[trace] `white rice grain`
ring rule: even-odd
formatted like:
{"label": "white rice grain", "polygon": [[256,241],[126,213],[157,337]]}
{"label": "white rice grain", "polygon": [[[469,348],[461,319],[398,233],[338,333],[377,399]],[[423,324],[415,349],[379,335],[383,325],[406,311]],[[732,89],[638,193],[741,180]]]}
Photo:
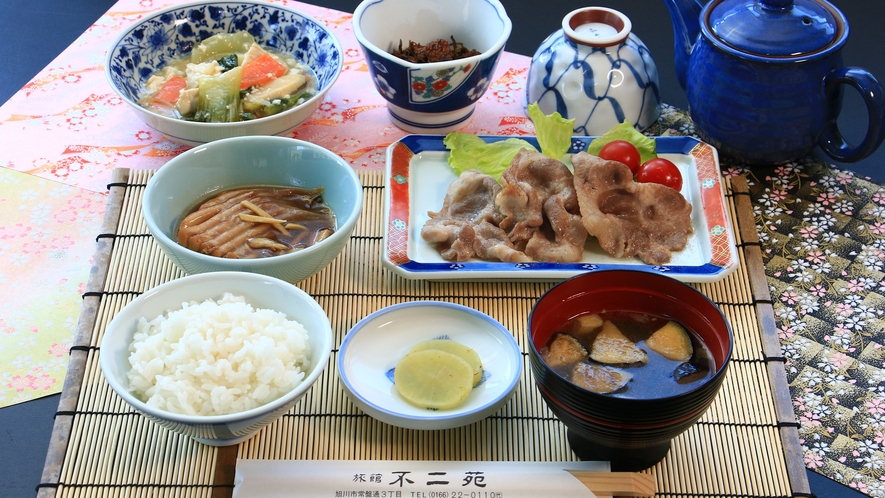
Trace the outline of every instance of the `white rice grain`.
{"label": "white rice grain", "polygon": [[302,325],[273,310],[255,309],[241,297],[227,293],[218,301],[183,303],[180,310],[171,311],[150,321],[141,318],[129,349],[131,369],[128,373],[130,391],[150,406],[178,414],[195,415],[221,415],[244,411],[269,403],[295,388],[305,378],[305,371],[310,367],[308,334]]}

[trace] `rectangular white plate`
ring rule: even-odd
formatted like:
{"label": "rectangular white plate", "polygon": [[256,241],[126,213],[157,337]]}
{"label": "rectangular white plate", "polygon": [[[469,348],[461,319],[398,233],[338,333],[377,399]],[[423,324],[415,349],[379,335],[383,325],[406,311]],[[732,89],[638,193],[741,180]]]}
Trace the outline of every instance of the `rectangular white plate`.
{"label": "rectangular white plate", "polygon": [[[420,230],[429,218],[427,212],[441,209],[447,188],[457,177],[447,163],[448,153],[441,135],[409,135],[390,145],[387,151],[383,264],[396,273],[410,279],[445,280],[561,280],[581,273],[610,269],[630,269],[660,272],[685,282],[708,282],[720,280],[738,267],[738,258],[721,182],[717,150],[710,145],[689,137],[657,137],[656,144],[658,155],[674,162],[680,170],[684,178],[682,194],[693,205],[692,220],[694,232],[689,238],[685,249],[674,253],[669,264],[658,266],[647,265],[637,258],[614,258],[600,248],[594,237],[589,237],[582,262],[573,263],[512,263],[475,260],[464,262],[445,261],[436,249],[421,238]],[[593,137],[574,137],[570,154],[586,150]],[[503,136],[482,136],[489,142],[510,138]],[[518,137],[526,140],[538,148],[535,137]]]}

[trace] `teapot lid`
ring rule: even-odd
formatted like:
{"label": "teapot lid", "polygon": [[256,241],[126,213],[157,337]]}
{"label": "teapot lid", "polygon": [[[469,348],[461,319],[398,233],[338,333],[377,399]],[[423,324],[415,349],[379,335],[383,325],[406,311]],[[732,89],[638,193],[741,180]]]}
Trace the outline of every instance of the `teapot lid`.
{"label": "teapot lid", "polygon": [[822,51],[844,36],[847,28],[844,16],[834,7],[824,1],[808,0],[718,0],[707,5],[705,21],[713,35],[731,47],[754,55],[769,57],[793,57],[811,54]]}

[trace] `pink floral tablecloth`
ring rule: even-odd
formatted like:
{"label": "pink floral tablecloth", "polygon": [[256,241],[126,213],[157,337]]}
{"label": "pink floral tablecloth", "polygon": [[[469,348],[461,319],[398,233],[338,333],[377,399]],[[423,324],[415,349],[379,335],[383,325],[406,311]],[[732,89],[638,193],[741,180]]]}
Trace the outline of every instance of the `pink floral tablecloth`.
{"label": "pink floral tablecloth", "polygon": [[[68,356],[67,347],[74,333],[105,203],[106,188],[114,168],[155,169],[188,148],[163,138],[159,133],[142,123],[131,109],[112,90],[103,74],[106,50],[121,30],[147,13],[185,1],[121,0],[0,109],[0,135],[9,147],[0,147],[0,258],[0,291],[5,298],[0,305],[0,407],[61,391]],[[280,1],[324,22],[337,35],[344,51],[343,72],[316,113],[290,136],[325,146],[347,160],[358,170],[384,169],[386,146],[407,134],[389,122],[384,100],[376,93],[351,28],[351,14],[286,0]],[[500,62],[494,81],[479,103],[472,123],[463,130],[479,134],[521,134],[534,133],[521,105],[528,58],[506,52]]]}
{"label": "pink floral tablecloth", "polygon": [[[155,169],[186,149],[144,125],[108,85],[102,71],[107,48],[120,30],[145,14],[184,1],[121,0],[0,109],[0,135],[6,145],[0,151],[0,294],[0,407],[60,392],[68,359],[68,346],[74,333],[105,204],[106,188],[114,168]],[[777,167],[748,169],[722,161],[724,175],[748,175],[788,374],[808,467],[871,496],[885,496],[885,285],[885,189],[871,181],[808,158]],[[387,145],[407,134],[390,123],[384,101],[375,91],[351,28],[351,15],[297,2],[280,0],[322,21],[337,35],[344,51],[344,71],[315,114],[291,135],[324,146],[346,159],[357,170],[383,169]],[[534,133],[522,104],[529,58],[505,52],[489,90],[479,102],[473,122],[462,131],[480,134],[515,135]],[[695,127],[686,113],[668,106],[651,132],[696,136]]]}

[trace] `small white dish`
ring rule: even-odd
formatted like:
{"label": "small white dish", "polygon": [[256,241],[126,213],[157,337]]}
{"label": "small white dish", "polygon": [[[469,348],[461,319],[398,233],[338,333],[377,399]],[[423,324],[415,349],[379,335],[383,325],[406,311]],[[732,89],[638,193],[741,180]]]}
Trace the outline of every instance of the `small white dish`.
{"label": "small white dish", "polygon": [[[489,316],[476,310],[453,303],[434,301],[418,301],[393,305],[370,314],[354,326],[345,337],[338,354],[338,372],[346,393],[354,404],[369,415],[383,422],[408,429],[431,430],[449,429],[477,422],[495,413],[504,405],[514,392],[522,371],[522,354],[511,332]],[[462,404],[452,409],[438,410],[424,409],[411,404],[399,394],[393,382],[393,371],[398,361],[414,346],[424,340],[448,338],[474,349],[480,357],[483,365],[483,378]]]}
{"label": "small white dish", "polygon": [[[385,201],[384,209],[385,219],[382,264],[395,273],[408,279],[442,280],[534,280],[559,281],[582,273],[611,269],[632,269],[662,273],[684,282],[716,282],[733,272],[739,265],[735,243],[722,184],[717,150],[710,145],[690,137],[656,137],[657,154],[674,162],[680,170],[684,179],[682,194],[692,205],[692,225],[695,232],[689,236],[685,249],[673,253],[671,261],[664,265],[646,265],[638,258],[616,258],[603,251],[593,237],[588,238],[582,261],[574,263],[554,263],[546,262],[512,263],[474,259],[466,262],[445,261],[435,247],[422,239],[420,231],[429,218],[428,211],[438,211],[442,206],[448,187],[457,177],[447,162],[449,153],[443,142],[444,136],[411,135],[389,145],[387,155]],[[568,154],[586,151],[594,137],[575,136]],[[506,136],[481,136],[490,142],[511,138]],[[519,136],[535,146],[539,148],[536,137]]]}

